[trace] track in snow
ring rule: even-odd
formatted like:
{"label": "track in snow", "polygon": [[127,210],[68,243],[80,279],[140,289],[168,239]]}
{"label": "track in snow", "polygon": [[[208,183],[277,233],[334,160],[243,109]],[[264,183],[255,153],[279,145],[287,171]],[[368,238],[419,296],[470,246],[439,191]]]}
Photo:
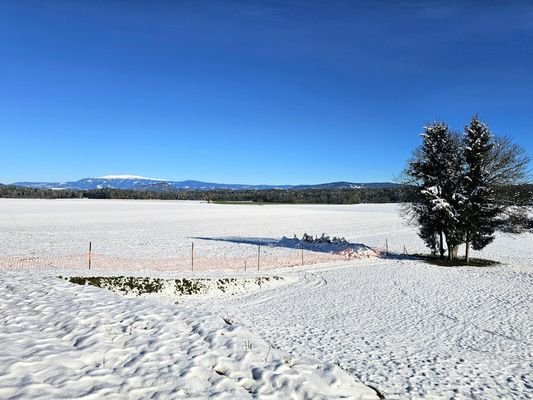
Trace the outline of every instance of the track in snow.
{"label": "track in snow", "polygon": [[442,268],[413,261],[365,260],[348,267],[332,268],[321,271],[317,268],[305,273],[293,284],[234,298],[198,302],[199,307],[217,311],[249,327],[276,347],[291,353],[296,357],[309,357],[339,364],[344,369],[393,398],[415,398],[437,396],[448,398],[527,398],[533,389],[531,367],[532,331],[530,322],[533,273],[508,267],[480,268]]}

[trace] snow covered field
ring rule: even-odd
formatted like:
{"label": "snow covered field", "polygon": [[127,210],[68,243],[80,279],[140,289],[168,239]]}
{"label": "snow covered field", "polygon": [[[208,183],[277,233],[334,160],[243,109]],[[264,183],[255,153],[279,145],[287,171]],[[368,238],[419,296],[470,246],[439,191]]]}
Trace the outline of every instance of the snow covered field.
{"label": "snow covered field", "polygon": [[[487,268],[442,268],[411,260],[371,259],[274,270],[272,274],[286,278],[286,283],[239,295],[196,298],[176,305],[165,299],[126,299],[101,289],[77,286],[55,278],[59,271],[1,272],[0,316],[4,327],[0,333],[0,398],[70,398],[74,397],[97,398],[112,392],[120,399],[128,392],[132,398],[167,397],[191,397],[249,398],[254,393],[262,398],[302,398],[376,396],[357,382],[357,378],[394,399],[415,398],[531,398],[533,387],[532,364],[533,332],[530,320],[533,280],[533,235],[527,234],[517,238],[501,237],[478,256],[504,261],[506,265]],[[189,202],[54,200],[0,200],[0,256],[43,254],[67,254],[77,247],[84,250],[89,239],[104,252],[118,256],[173,257],[181,251],[176,242],[189,243],[192,236],[216,239],[231,237],[277,239],[286,236],[327,233],[380,249],[388,242],[390,250],[416,252],[426,251],[413,228],[404,225],[394,205],[317,206],[289,206],[219,205]],[[194,245],[214,254],[221,251],[247,255],[249,245],[221,240],[196,240]],[[176,273],[176,276],[254,276],[255,272],[218,271],[214,272]],[[231,320],[230,326],[221,317]]]}
{"label": "snow covered field", "polygon": [[392,399],[419,398],[474,399],[530,398],[533,393],[531,301],[533,274],[529,271],[512,268],[443,268],[410,261],[375,260],[355,262],[352,266],[308,269],[295,284],[270,290],[256,292],[237,298],[227,298],[216,302],[198,301],[200,308],[225,314],[240,324],[247,326],[278,348],[288,351],[295,357],[309,356],[339,365],[362,381],[375,387]]}
{"label": "snow covered field", "polygon": [[377,399],[375,393],[336,366],[311,361],[297,362],[287,353],[271,348],[269,344],[244,327],[227,323],[221,317],[192,309],[147,299],[125,299],[101,289],[74,285],[52,277],[27,277],[21,274],[7,272],[0,275],[1,292],[0,313],[2,324],[0,335],[0,399],[177,399],[296,398],[340,398],[344,396],[363,399]]}
{"label": "snow covered field", "polygon": [[[300,237],[305,233],[319,236],[323,233],[344,237],[349,241],[373,246],[384,247],[387,236],[391,247],[400,250],[405,243],[410,251],[420,242],[402,234],[411,232],[396,215],[394,206],[357,205],[353,206],[307,205],[303,206],[281,205],[223,205],[194,202],[98,200],[24,200],[0,199],[0,256],[17,255],[60,255],[86,252],[90,240],[93,244],[93,250],[104,254],[127,257],[133,254],[140,257],[172,257],[182,254],[189,254],[191,241],[195,240],[195,250],[216,254],[220,250],[246,254],[249,246],[220,240],[202,240],[193,238],[217,239],[231,237],[274,239],[278,240],[285,236],[292,238],[295,233]],[[251,253],[255,254],[256,248],[251,246]],[[398,236],[399,241],[393,240],[393,235]]]}

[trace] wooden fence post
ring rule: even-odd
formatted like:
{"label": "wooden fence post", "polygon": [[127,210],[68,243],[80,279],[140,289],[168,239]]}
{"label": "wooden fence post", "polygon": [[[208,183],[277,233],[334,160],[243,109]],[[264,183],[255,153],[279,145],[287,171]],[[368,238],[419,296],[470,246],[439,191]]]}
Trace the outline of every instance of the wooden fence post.
{"label": "wooden fence post", "polygon": [[389,252],[388,239],[386,239],[386,254],[389,255]]}
{"label": "wooden fence post", "polygon": [[90,271],[91,267],[91,263],[92,249],[92,243],[90,240],[89,244],[89,248],[88,261],[88,268]]}

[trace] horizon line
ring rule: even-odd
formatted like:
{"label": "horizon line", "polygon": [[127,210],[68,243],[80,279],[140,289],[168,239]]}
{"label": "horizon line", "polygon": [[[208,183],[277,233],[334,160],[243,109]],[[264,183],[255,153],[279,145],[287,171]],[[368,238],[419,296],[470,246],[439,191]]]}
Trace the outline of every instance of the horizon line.
{"label": "horizon line", "polygon": [[182,179],[167,179],[146,177],[141,175],[125,174],[108,174],[110,175],[96,176],[91,176],[77,179],[59,180],[19,180],[9,183],[5,183],[5,185],[12,185],[18,183],[59,183],[57,184],[76,182],[86,179],[108,179],[125,180],[129,179],[134,180],[146,180],[162,182],[197,182],[215,184],[237,185],[250,186],[307,186],[324,184],[337,183],[369,184],[372,183],[394,183],[394,179],[385,180],[359,181],[340,179],[323,181],[319,183],[278,183],[274,184],[264,183],[258,183],[254,184],[250,183],[237,183],[219,182],[215,180]]}

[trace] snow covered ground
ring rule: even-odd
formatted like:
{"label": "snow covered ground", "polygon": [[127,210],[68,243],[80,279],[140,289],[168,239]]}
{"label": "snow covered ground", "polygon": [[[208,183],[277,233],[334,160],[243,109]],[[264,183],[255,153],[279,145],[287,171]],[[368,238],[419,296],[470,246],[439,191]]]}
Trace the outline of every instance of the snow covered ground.
{"label": "snow covered ground", "polygon": [[288,353],[275,349],[248,329],[210,313],[198,311],[182,305],[165,304],[150,299],[125,299],[103,289],[74,285],[53,277],[31,276],[5,271],[0,277],[0,316],[3,324],[0,333],[0,399],[161,399],[312,398],[340,398],[344,396],[363,399],[377,399],[376,393],[336,366],[300,359],[296,361]]}
{"label": "snow covered ground", "polygon": [[412,242],[395,241],[392,236],[411,232],[396,215],[395,206],[356,205],[352,206],[318,205],[295,206],[291,205],[222,205],[197,202],[159,201],[83,200],[36,200],[0,199],[0,256],[58,255],[83,253],[87,251],[89,241],[92,241],[94,252],[110,255],[129,257],[133,255],[140,257],[172,257],[189,254],[192,240],[199,255],[229,253],[236,255],[256,254],[256,247],[220,239],[241,237],[245,239],[258,238],[279,240],[284,236],[292,238],[295,233],[299,238],[305,233],[319,236],[324,233],[334,236],[343,236],[350,242],[383,247],[387,237],[391,247],[402,251],[404,243],[412,251]]}
{"label": "snow covered ground", "polygon": [[226,298],[216,302],[197,301],[198,307],[227,315],[238,323],[247,326],[275,346],[289,352],[295,357],[312,357],[339,365],[362,381],[377,388],[390,399],[421,398],[463,399],[470,398],[483,399],[528,398],[533,394],[531,300],[533,284],[533,272],[507,267],[485,268],[444,268],[413,261],[361,260],[350,266],[306,269],[297,283],[272,290],[260,291],[236,298]]}
{"label": "snow covered ground", "polygon": [[[515,238],[502,236],[478,256],[504,261],[505,265],[485,268],[444,268],[404,259],[370,259],[273,270],[271,274],[283,277],[285,283],[239,295],[196,298],[176,305],[166,297],[159,302],[153,299],[125,299],[103,289],[74,285],[56,278],[58,270],[33,272],[1,271],[0,314],[4,328],[0,331],[0,398],[60,398],[56,396],[98,398],[111,392],[121,399],[129,392],[131,397],[191,397],[250,398],[255,393],[262,398],[313,397],[376,396],[358,383],[357,378],[394,399],[414,398],[453,399],[532,398],[533,384],[533,332],[530,320],[533,280],[533,235],[528,234]],[[0,256],[39,254],[69,254],[74,246],[83,249],[90,239],[105,253],[123,256],[175,256],[180,250],[176,243],[198,237],[217,240],[194,240],[205,252],[247,254],[249,245],[218,239],[230,237],[277,239],[305,233],[344,236],[348,241],[382,249],[387,241],[391,251],[425,252],[413,228],[404,225],[394,205],[318,206],[289,206],[217,205],[193,202],[0,200]],[[172,277],[252,277],[259,273],[218,270],[214,272],[175,273]],[[221,317],[231,320],[230,326]]]}

